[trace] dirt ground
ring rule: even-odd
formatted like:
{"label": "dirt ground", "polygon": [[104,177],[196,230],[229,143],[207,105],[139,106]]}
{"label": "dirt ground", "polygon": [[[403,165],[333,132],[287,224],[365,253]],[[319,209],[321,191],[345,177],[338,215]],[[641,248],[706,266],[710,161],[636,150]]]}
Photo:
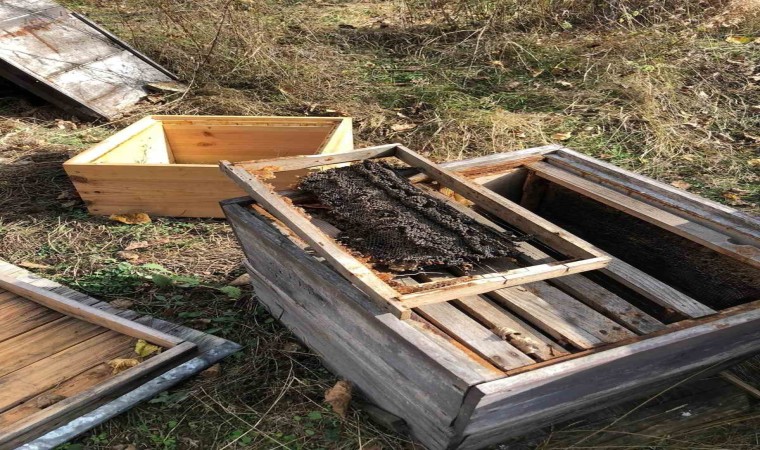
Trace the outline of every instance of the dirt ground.
{"label": "dirt ground", "polygon": [[[344,420],[323,403],[324,391],[338,380],[252,297],[248,286],[229,286],[242,272],[240,251],[227,223],[217,220],[155,218],[150,224],[127,225],[88,215],[60,167],[64,160],[149,113],[196,114],[354,116],[356,146],[397,142],[442,161],[557,142],[751,213],[760,211],[760,9],[756,0],[623,1],[607,2],[556,1],[372,0],[201,0],[190,2],[179,0],[68,0],[60,2],[94,19],[176,73],[191,86],[189,93],[149,99],[123,118],[106,124],[84,122],[6,85],[0,88],[0,257],[102,299],[131,305],[132,309],[214,333],[244,345],[244,349],[225,361],[218,376],[200,377],[166,393],[60,448],[65,449],[226,449],[235,448],[348,449],[415,448],[410,441],[375,426],[360,408],[353,407]],[[728,420],[701,433],[653,439],[647,448],[758,449],[757,416]],[[161,285],[150,280],[155,273],[163,275]],[[540,448],[555,448],[550,437]]]}

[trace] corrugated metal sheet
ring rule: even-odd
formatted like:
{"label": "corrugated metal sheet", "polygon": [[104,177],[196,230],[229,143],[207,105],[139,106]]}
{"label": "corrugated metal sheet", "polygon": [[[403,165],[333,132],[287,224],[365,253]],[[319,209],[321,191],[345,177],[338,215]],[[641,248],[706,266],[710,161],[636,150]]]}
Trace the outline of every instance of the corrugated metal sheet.
{"label": "corrugated metal sheet", "polygon": [[111,119],[146,95],[145,83],[169,81],[176,79],[173,75],[111,34],[85,18],[69,11],[51,0],[5,0],[0,3],[0,75],[29,90],[51,102],[80,115]]}

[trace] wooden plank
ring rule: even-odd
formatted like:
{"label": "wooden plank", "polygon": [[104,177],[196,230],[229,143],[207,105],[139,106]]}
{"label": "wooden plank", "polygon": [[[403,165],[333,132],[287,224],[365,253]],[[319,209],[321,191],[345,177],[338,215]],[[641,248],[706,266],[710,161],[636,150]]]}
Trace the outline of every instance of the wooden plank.
{"label": "wooden plank", "polygon": [[183,342],[177,338],[103,311],[80,303],[63,296],[0,273],[0,287],[30,299],[44,306],[72,317],[100,325],[127,335],[146,340],[164,347],[171,347]]}
{"label": "wooden plank", "polygon": [[112,331],[98,335],[53,355],[0,378],[0,412],[7,410],[47,390],[56,385],[105,361],[115,358],[134,346],[134,338]]}
{"label": "wooden plank", "polygon": [[548,245],[573,257],[592,258],[601,258],[594,261],[592,265],[604,260],[609,260],[607,256],[590,244],[558,227],[526,209],[486,188],[472,183],[462,176],[455,173],[446,171],[436,166],[432,162],[402,146],[396,148],[398,158],[412,166],[418,168],[431,178],[489,212],[515,226],[526,233],[533,234]]}
{"label": "wooden plank", "polygon": [[491,331],[481,325],[453,306],[447,303],[437,303],[416,308],[417,312],[436,326],[458,340],[479,355],[503,370],[508,370],[532,364],[534,360],[529,357]]}
{"label": "wooden plank", "polygon": [[698,243],[718,252],[736,259],[755,267],[760,267],[760,248],[750,245],[734,244],[731,237],[668,212],[662,209],[600,185],[546,163],[539,162],[526,166],[539,176],[635,217],[663,228],[680,236]]}
{"label": "wooden plank", "polygon": [[141,379],[154,373],[170,363],[184,358],[196,348],[192,343],[184,342],[142,362],[137,366],[124,371],[83,392],[65,399],[34,414],[15,422],[11,427],[0,432],[0,446],[7,444],[21,444],[28,436],[39,433],[39,428],[67,417],[71,412],[96,405],[111,396],[121,391]]}
{"label": "wooden plank", "polygon": [[[39,399],[58,397],[68,398],[95,386],[113,376],[113,369],[108,363],[103,363],[69,379],[54,387],[0,414],[0,430],[9,430],[11,425],[44,409],[44,403],[37,403]],[[133,353],[131,349],[118,357],[126,357]]]}
{"label": "wooden plank", "polygon": [[59,313],[29,302],[30,306],[21,310],[10,310],[11,314],[7,315],[0,312],[0,342],[1,342],[60,318],[64,317]]}
{"label": "wooden plank", "polygon": [[546,154],[545,160],[550,163],[576,173],[643,201],[653,203],[677,215],[686,215],[692,220],[707,226],[716,226],[720,230],[735,237],[738,242],[760,245],[760,223],[756,218],[725,205],[676,188],[672,186],[595,159],[567,148],[559,148],[555,152]]}
{"label": "wooden plank", "polygon": [[485,296],[468,296],[457,299],[453,303],[484,324],[497,334],[501,336],[511,344],[527,355],[541,361],[546,361],[569,354],[564,348],[534,329],[517,317],[497,305]]}
{"label": "wooden plank", "polygon": [[76,319],[64,317],[38,327],[0,343],[0,377],[4,376],[79,343],[90,338],[107,331],[106,328]]}
{"label": "wooden plank", "polygon": [[[396,300],[401,295],[382,280],[363,263],[358,260],[338,245],[318,228],[301,212],[297,210],[285,201],[282,197],[275,193],[261,181],[241,167],[232,165],[228,162],[222,162],[221,166],[222,170],[235,180],[257,201],[266,205],[269,212],[279,220],[286,224],[291,230],[310,245],[318,254],[324,258],[340,273],[370,296],[382,307],[387,309],[402,318],[410,318],[411,311]],[[336,158],[347,154],[337,154]]]}
{"label": "wooden plank", "polygon": [[425,290],[402,295],[398,298],[402,304],[410,308],[435,303],[451,300],[465,296],[487,293],[496,289],[539,281],[602,268],[608,264],[610,258],[604,257],[600,257],[566,263],[541,264],[533,266],[520,268],[514,268],[507,271],[464,277],[459,281],[452,280],[439,288],[435,288],[440,282],[423,283],[417,287]]}
{"label": "wooden plank", "polygon": [[253,161],[246,161],[236,162],[235,165],[249,171],[256,171],[264,169],[268,169],[275,172],[280,171],[306,169],[314,167],[359,161],[364,159],[390,157],[395,155],[397,144],[392,144],[366,148],[338,154],[322,155],[311,155],[295,156],[282,158],[264,159]]}
{"label": "wooden plank", "polygon": [[716,311],[660,281],[620,259],[614,258],[602,273],[659,305],[679,313],[687,317],[701,317],[714,314]]}
{"label": "wooden plank", "polygon": [[219,160],[244,161],[254,159],[273,158],[298,155],[311,155],[320,153],[324,145],[328,140],[338,123],[324,123],[307,126],[268,124],[226,125],[212,124],[196,124],[188,125],[166,121],[163,125],[170,146],[174,151],[176,162],[183,164],[216,164]]}

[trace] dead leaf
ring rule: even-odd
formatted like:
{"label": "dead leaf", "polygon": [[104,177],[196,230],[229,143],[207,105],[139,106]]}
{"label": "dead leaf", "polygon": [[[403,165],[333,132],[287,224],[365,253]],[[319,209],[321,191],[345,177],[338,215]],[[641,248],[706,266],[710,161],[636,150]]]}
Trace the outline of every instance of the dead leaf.
{"label": "dead leaf", "polygon": [[504,64],[501,61],[497,60],[492,60],[494,61],[490,61],[489,64],[494,67],[504,68]]}
{"label": "dead leaf", "polygon": [[141,357],[141,358],[145,358],[155,353],[159,353],[162,349],[161,347],[153,344],[151,344],[146,341],[142,339],[139,339],[136,344],[134,349],[135,353]]}
{"label": "dead leaf", "polygon": [[748,161],[748,165],[751,167],[760,167],[760,158],[755,158],[757,159],[752,159]]}
{"label": "dead leaf", "polygon": [[138,249],[147,248],[150,244],[146,241],[133,241],[128,244],[124,249],[126,251],[136,250]]}
{"label": "dead leaf", "polygon": [[544,72],[544,70],[540,69],[541,70],[536,70],[531,72],[532,77],[535,78],[543,74]]}
{"label": "dead leaf", "polygon": [[139,259],[140,255],[136,253],[127,251],[118,251],[115,255],[120,259],[128,261],[135,261]]}
{"label": "dead leaf", "polygon": [[202,378],[211,379],[215,379],[221,377],[221,364],[217,363],[204,370],[199,374]]}
{"label": "dead leaf", "polygon": [[741,36],[731,35],[733,36],[729,36],[724,40],[727,42],[735,44],[747,44],[752,42],[756,39],[753,37],[745,36]]}
{"label": "dead leaf", "polygon": [[131,213],[127,214],[115,214],[110,216],[109,219],[115,221],[126,224],[130,225],[151,223],[150,217],[145,213]]}
{"label": "dead leaf", "polygon": [[42,394],[36,398],[36,406],[40,409],[44,409],[53,405],[61,401],[66,399],[67,397],[58,394],[54,394],[50,393],[51,394]]}
{"label": "dead leaf", "polygon": [[116,299],[109,302],[109,304],[113,307],[119,309],[127,309],[131,308],[134,304],[135,303],[131,300],[127,299]]}
{"label": "dead leaf", "polygon": [[740,193],[733,191],[725,191],[722,195],[727,201],[730,205],[735,206],[747,206],[752,205],[746,201],[742,198]]}
{"label": "dead leaf", "polygon": [[21,267],[29,269],[48,270],[54,269],[53,268],[53,267],[48,265],[36,263],[29,261],[24,261],[18,264]]}
{"label": "dead leaf", "polygon": [[108,362],[109,366],[113,369],[112,372],[114,375],[136,366],[141,362],[137,359],[129,358],[117,358]]}
{"label": "dead leaf", "polygon": [[347,381],[342,380],[337,382],[334,386],[325,392],[325,402],[331,405],[334,412],[340,416],[345,418],[346,414],[352,395],[352,385]]}
{"label": "dead leaf", "polygon": [[169,240],[171,239],[164,238],[151,241],[133,241],[128,244],[124,249],[125,251],[129,251],[147,248],[154,246],[165,244],[171,241]]}
{"label": "dead leaf", "polygon": [[251,279],[249,274],[248,273],[244,273],[230,282],[229,285],[234,286],[246,286],[250,284],[251,283]]}
{"label": "dead leaf", "polygon": [[560,80],[555,83],[565,88],[572,88],[574,85],[571,83],[566,81]]}
{"label": "dead leaf", "polygon": [[402,132],[411,130],[416,128],[417,126],[416,124],[412,124],[406,123],[408,124],[393,124],[391,127],[392,130],[396,132]]}
{"label": "dead leaf", "polygon": [[687,190],[692,186],[689,183],[682,180],[676,180],[670,183],[670,184],[678,189]]}
{"label": "dead leaf", "polygon": [[56,125],[59,129],[66,130],[74,130],[78,129],[78,128],[77,124],[73,122],[60,119],[56,119]]}
{"label": "dead leaf", "polygon": [[569,140],[572,136],[572,132],[560,132],[552,135],[552,139],[560,141],[564,141]]}

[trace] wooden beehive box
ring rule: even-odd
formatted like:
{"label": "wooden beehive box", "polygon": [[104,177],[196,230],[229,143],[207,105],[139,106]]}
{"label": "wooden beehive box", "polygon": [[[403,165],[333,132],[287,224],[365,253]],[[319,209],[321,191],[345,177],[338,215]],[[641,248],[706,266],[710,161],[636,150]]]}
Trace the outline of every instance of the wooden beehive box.
{"label": "wooden beehive box", "polygon": [[[670,386],[690,375],[707,375],[760,350],[760,222],[740,212],[560,147],[552,146],[450,163],[444,166],[597,247],[611,258],[609,264],[598,270],[548,279],[414,307],[407,319],[380,306],[355,280],[336,271],[286,224],[267,213],[249,197],[223,201],[223,208],[244,250],[257,297],[339,375],[346,378],[378,406],[404,419],[415,438],[431,449],[482,448],[534,430]],[[545,243],[527,246],[519,260],[529,265],[562,260],[568,253]],[[516,225],[502,221],[486,208],[474,208],[483,219],[505,229]]]}
{"label": "wooden beehive box", "polygon": [[[64,167],[91,214],[102,215],[143,212],[155,216],[194,217],[224,217],[218,204],[223,199],[243,195],[243,191],[220,172],[218,166],[218,160],[240,161],[284,156],[338,153],[353,150],[352,122],[350,118],[292,117],[176,116],[150,116],[139,121],[66,162]],[[299,172],[291,172],[291,182]]]}

